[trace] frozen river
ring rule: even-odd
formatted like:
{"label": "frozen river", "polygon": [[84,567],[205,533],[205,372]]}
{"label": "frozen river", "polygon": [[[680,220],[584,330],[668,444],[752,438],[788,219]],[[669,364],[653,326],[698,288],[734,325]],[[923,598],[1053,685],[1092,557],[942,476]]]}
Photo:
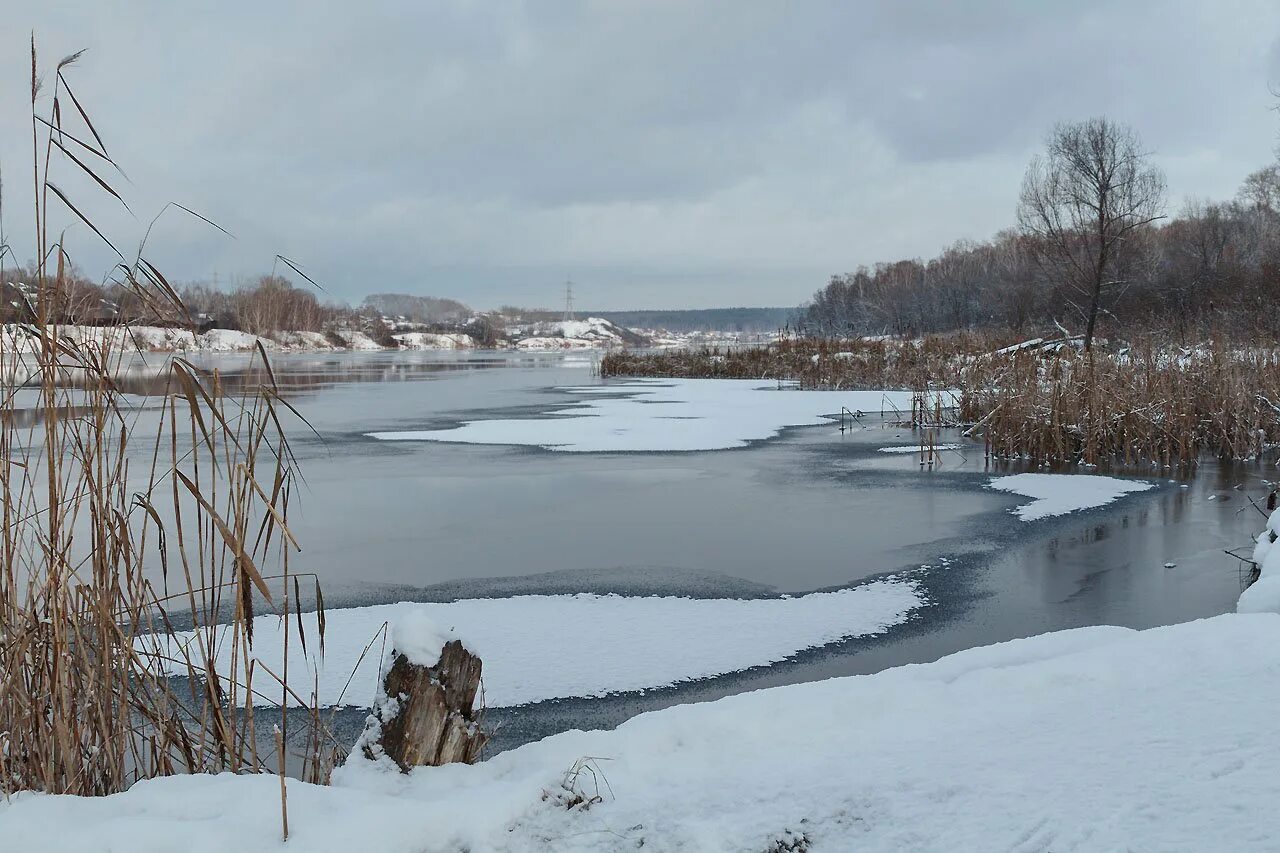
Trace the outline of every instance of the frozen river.
{"label": "frozen river", "polygon": [[[1188,483],[1150,472],[1143,491],[1081,497],[1083,510],[1055,515],[1025,510],[1038,496],[992,489],[991,480],[1020,472],[986,467],[981,447],[949,434],[941,465],[922,471],[915,454],[880,452],[916,441],[878,413],[904,401],[875,393],[779,391],[774,387],[615,383],[596,378],[591,354],[427,353],[280,355],[272,361],[282,384],[318,435],[298,431],[293,442],[306,480],[294,508],[293,528],[304,549],[293,570],[318,573],[325,590],[331,646],[365,641],[386,613],[355,608],[405,601],[435,602],[435,617],[480,640],[500,749],[567,728],[611,726],[640,711],[778,684],[874,671],[984,644],[1075,626],[1111,624],[1142,628],[1231,611],[1240,588],[1237,563],[1221,551],[1248,544],[1261,519],[1246,497],[1263,493],[1264,468],[1206,466]],[[843,407],[864,413],[852,432],[820,417]],[[355,708],[338,715],[353,738],[366,712]],[[233,374],[244,358],[222,357],[207,362]],[[621,599],[568,595],[619,593]]]}

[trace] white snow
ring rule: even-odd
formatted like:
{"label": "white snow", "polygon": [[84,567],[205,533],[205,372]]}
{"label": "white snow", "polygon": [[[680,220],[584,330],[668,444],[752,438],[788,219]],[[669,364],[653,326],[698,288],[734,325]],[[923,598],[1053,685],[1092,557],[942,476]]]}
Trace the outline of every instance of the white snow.
{"label": "white snow", "polygon": [[[854,637],[879,634],[900,623],[926,602],[914,581],[887,578],[849,589],[787,598],[751,599],[701,599],[581,594],[461,600],[453,603],[399,604],[326,610],[325,658],[318,662],[316,614],[303,614],[310,655],[304,655],[295,620],[291,618],[290,673],[318,670],[320,704],[368,705],[373,695],[383,653],[384,624],[426,619],[440,632],[414,621],[405,637],[426,636],[411,643],[427,658],[443,644],[444,628],[483,658],[487,705],[512,706],[554,698],[592,696],[664,686],[778,662],[805,650]],[[276,673],[281,671],[284,635],[280,618],[268,615],[255,618],[253,654]],[[217,667],[222,674],[230,671],[231,643],[220,646]],[[175,635],[174,643],[192,642],[191,633]],[[170,663],[172,673],[182,675],[186,668]],[[297,683],[311,685],[311,677],[302,677]]]}
{"label": "white snow", "polygon": [[346,344],[347,348],[351,350],[368,351],[385,349],[364,332],[352,329],[340,329],[335,332]]}
{"label": "white snow", "polygon": [[276,331],[271,334],[271,338],[280,344],[282,348],[292,350],[334,350],[338,348],[321,332],[311,331]]}
{"label": "white snow", "polygon": [[[5,850],[156,853],[178,849],[196,853],[304,850],[313,853],[444,851],[819,851],[1166,851],[1273,851],[1280,847],[1280,810],[1273,808],[1280,780],[1280,738],[1275,737],[1275,709],[1280,706],[1280,614],[1232,615],[1140,632],[1119,628],[1084,628],[963,652],[930,664],[766,690],[643,714],[610,731],[568,732],[493,757],[480,765],[423,768],[403,777],[360,759],[339,770],[331,788],[288,781],[290,841],[281,843],[279,781],[270,775],[173,777],[146,782],[111,798],[83,798],[20,794],[0,805],[0,830]],[[593,797],[598,785],[600,802],[570,808],[569,787]],[[575,778],[565,772],[584,763],[593,771]]]}
{"label": "white snow", "polygon": [[[403,609],[390,624],[393,649],[407,658],[410,663],[427,667],[434,666],[439,660],[443,647],[453,639],[459,639],[433,622],[423,608],[412,607]],[[472,653],[479,654],[478,647],[467,646]]]}
{"label": "white snow", "polygon": [[443,349],[447,350],[473,348],[476,342],[469,335],[461,333],[444,333],[408,332],[392,336],[405,349]]}
{"label": "white snow", "polygon": [[[903,454],[916,453],[921,451],[921,445],[905,445],[903,446],[892,446],[879,448],[877,452],[893,454]],[[939,444],[932,448],[937,451],[947,451],[960,449],[961,445],[957,444]]]}
{"label": "white snow", "polygon": [[992,354],[999,355],[1007,354],[1019,351],[1023,349],[1039,346],[1044,343],[1044,338],[1035,338],[998,349]]}
{"label": "white snow", "polygon": [[517,338],[515,347],[525,350],[592,349],[620,345],[627,339],[625,330],[608,320],[597,317],[589,317],[583,320],[545,321],[514,327],[510,330]]}
{"label": "white snow", "polygon": [[[250,352],[260,343],[266,350],[331,350],[336,348],[319,332],[297,331],[274,331],[269,338],[234,330],[212,329],[198,335],[187,329],[141,325],[117,326],[80,326],[67,325],[58,327],[59,334],[82,344],[98,345],[107,341],[116,342],[122,349],[158,352]],[[0,352],[34,352],[35,342],[30,336],[22,333],[17,326],[10,324],[0,329]]]}
{"label": "white snow", "polygon": [[[911,410],[911,391],[801,391],[790,388],[779,390],[776,381],[704,379],[627,380],[605,386],[559,389],[582,397],[582,402],[548,411],[555,417],[477,420],[452,429],[373,432],[368,435],[381,440],[420,440],[483,444],[536,446],[558,451],[583,452],[641,451],[698,451],[734,448],[775,436],[785,427],[823,424],[843,406],[851,410],[872,412]],[[620,396],[604,396],[599,392],[617,392]]]}
{"label": "white snow", "polygon": [[1243,591],[1237,603],[1237,611],[1241,613],[1280,613],[1280,548],[1275,547],[1275,541],[1280,535],[1280,509],[1271,512],[1268,518],[1264,529],[1257,537],[1252,559],[1260,569],[1260,574],[1257,580]]}
{"label": "white snow", "polygon": [[223,329],[212,329],[199,336],[200,340],[199,348],[217,352],[240,352],[253,350],[260,341],[267,350],[279,349],[279,345],[272,340],[239,331]]}
{"label": "white snow", "polygon": [[1127,494],[1149,490],[1155,484],[1139,480],[1127,480],[1095,475],[1024,473],[992,479],[988,484],[989,488],[1033,498],[1032,502],[1010,510],[1025,522],[1098,507],[1108,504]]}
{"label": "white snow", "polygon": [[565,349],[594,349],[599,347],[599,341],[574,338],[535,336],[517,340],[515,345],[517,349],[526,350],[546,351]]}

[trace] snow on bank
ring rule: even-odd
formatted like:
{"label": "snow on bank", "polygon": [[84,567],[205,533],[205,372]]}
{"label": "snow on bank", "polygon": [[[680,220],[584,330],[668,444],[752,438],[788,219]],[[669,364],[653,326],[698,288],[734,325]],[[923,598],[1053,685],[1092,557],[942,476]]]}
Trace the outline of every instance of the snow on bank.
{"label": "snow on bank", "polygon": [[[849,638],[884,633],[926,602],[914,581],[886,579],[843,590],[788,598],[742,600],[581,594],[461,600],[453,603],[397,604],[326,610],[325,654],[322,664],[304,656],[294,624],[288,671],[299,674],[318,668],[320,703],[366,705],[372,700],[382,655],[382,627],[424,614],[430,622],[461,636],[468,647],[483,658],[487,705],[512,706],[555,698],[591,696],[663,686],[779,662],[799,652]],[[280,618],[259,615],[254,624],[254,655],[274,672],[281,672],[284,634]],[[230,672],[231,643],[221,644],[218,671]],[[308,638],[318,637],[314,612],[303,617]],[[175,642],[192,642],[191,633],[176,635]],[[310,686],[312,678],[300,677],[296,683]],[[374,645],[358,664],[362,652],[372,640]],[[174,664],[174,675],[186,670]]]}
{"label": "snow on bank", "polygon": [[538,351],[552,351],[565,349],[576,350],[601,348],[602,344],[601,340],[591,339],[539,336],[534,336],[518,339],[515,343],[516,349]]}
{"label": "snow on bank", "polygon": [[1243,613],[1280,613],[1280,548],[1275,547],[1275,541],[1280,535],[1280,510],[1271,511],[1264,529],[1257,538],[1252,558],[1260,571],[1259,577],[1241,593],[1237,604],[1237,611]]}
{"label": "snow on bank", "polygon": [[1033,498],[1032,502],[1010,510],[1025,522],[1098,507],[1108,504],[1127,494],[1144,491],[1155,487],[1152,483],[1136,480],[1126,480],[1094,475],[1025,473],[1016,475],[994,478],[988,484],[989,488]]}
{"label": "snow on bank", "polygon": [[642,342],[642,337],[603,318],[589,317],[583,320],[546,321],[514,327],[510,330],[517,339],[514,346],[523,350],[596,349]]}
{"label": "snow on bank", "polygon": [[474,348],[476,344],[472,337],[463,333],[445,333],[407,332],[392,336],[403,349],[438,349],[449,350]]}
{"label": "snow on bank", "polygon": [[545,413],[556,417],[477,420],[452,429],[375,432],[368,435],[380,440],[418,440],[484,444],[535,446],[558,451],[580,452],[717,450],[747,446],[748,442],[772,438],[786,427],[822,424],[843,406],[855,411],[910,411],[911,391],[819,391],[779,390],[776,382],[753,380],[702,379],[632,380],[608,385],[558,389],[582,397],[582,402]]}
{"label": "snow on bank", "polygon": [[[324,333],[305,331],[280,331],[261,336],[230,329],[213,329],[197,334],[188,329],[140,325],[116,326],[83,326],[66,325],[58,327],[59,334],[84,345],[98,346],[109,340],[122,349],[155,352],[251,352],[260,344],[268,351],[291,350],[312,350],[329,351],[344,348],[332,342]],[[14,324],[0,326],[0,353],[34,353],[37,345],[35,339]],[[363,332],[342,329],[338,334],[348,349],[383,349]]]}
{"label": "snow on bank", "polygon": [[[1280,812],[1273,807],[1280,783],[1280,739],[1275,738],[1275,709],[1280,703],[1280,615],[1230,615],[1141,632],[1120,628],[1084,628],[962,652],[930,664],[760,691],[641,715],[608,732],[568,732],[498,755],[479,765],[421,769],[402,777],[359,760],[337,772],[333,788],[289,782],[290,842],[281,844],[278,780],[268,776],[175,777],[147,782],[112,798],[79,798],[23,794],[0,806],[0,829],[6,850],[155,853],[179,848],[197,853],[299,850],[322,853],[482,850],[569,851],[914,851],[1273,851],[1280,847]],[[592,755],[602,800],[588,808],[566,808],[565,771]],[[596,792],[589,773],[576,782],[588,797]]]}

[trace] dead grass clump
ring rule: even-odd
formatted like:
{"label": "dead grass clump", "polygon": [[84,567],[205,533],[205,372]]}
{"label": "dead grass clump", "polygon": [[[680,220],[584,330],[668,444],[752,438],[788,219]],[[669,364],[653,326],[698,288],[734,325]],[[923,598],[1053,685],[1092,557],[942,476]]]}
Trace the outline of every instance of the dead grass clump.
{"label": "dead grass clump", "polygon": [[1071,348],[1047,356],[1030,349],[970,366],[962,379],[961,419],[981,425],[972,432],[985,436],[992,457],[1025,458],[1050,465],[1063,462],[1149,464],[1171,467],[1191,467],[1204,452],[1231,459],[1255,459],[1280,440],[1280,351],[1230,348],[1220,343],[1187,350],[1143,344],[1110,353],[1084,353]]}

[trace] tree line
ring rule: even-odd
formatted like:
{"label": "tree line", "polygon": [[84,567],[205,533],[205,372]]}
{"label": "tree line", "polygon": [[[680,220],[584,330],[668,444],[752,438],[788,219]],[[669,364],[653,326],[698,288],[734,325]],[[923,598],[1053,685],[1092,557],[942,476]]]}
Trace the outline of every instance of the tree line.
{"label": "tree line", "polygon": [[326,331],[341,327],[370,328],[389,323],[451,330],[476,327],[473,310],[456,300],[386,292],[368,296],[359,307],[321,300],[321,292],[309,284],[297,285],[286,276],[275,274],[257,276],[225,289],[202,281],[176,287],[181,302],[143,301],[133,289],[112,282],[96,283],[69,263],[59,278],[47,279],[43,294],[33,285],[38,279],[33,263],[25,266],[0,267],[0,323],[33,322],[41,316],[63,324],[106,325],[134,323],[235,329],[263,336],[278,331]]}
{"label": "tree line", "polygon": [[1017,225],[986,241],[960,241],[930,260],[906,259],[835,276],[800,311],[800,331],[820,335],[903,335],[997,328],[1033,332],[1051,329],[1081,336],[1087,349],[1095,336],[1147,330],[1164,332],[1183,340],[1222,333],[1276,337],[1264,316],[1280,289],[1280,160],[1249,175],[1233,200],[1222,202],[1189,201],[1175,216],[1166,216],[1165,179],[1132,129],[1104,117],[1055,127],[1044,150],[1028,167],[1015,209]]}

